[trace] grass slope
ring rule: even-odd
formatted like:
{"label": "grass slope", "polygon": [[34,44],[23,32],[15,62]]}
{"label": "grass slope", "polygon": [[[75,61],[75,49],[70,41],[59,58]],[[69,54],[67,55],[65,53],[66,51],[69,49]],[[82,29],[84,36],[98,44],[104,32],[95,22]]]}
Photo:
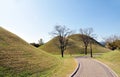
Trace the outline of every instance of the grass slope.
{"label": "grass slope", "polygon": [[104,54],[98,58],[97,59],[103,62],[113,69],[118,75],[120,77],[120,51],[111,51],[113,52],[109,52]]}
{"label": "grass slope", "polygon": [[[77,66],[77,63],[72,56],[69,55],[65,55],[63,59],[61,56],[62,55],[56,55],[56,57],[57,57],[62,61],[60,65],[59,63],[59,67],[57,67],[57,70],[53,71],[53,75],[52,73],[51,77],[69,77],[73,72]],[[51,71],[50,70],[50,72],[51,72]],[[49,77],[50,77],[50,76],[49,75]]]}
{"label": "grass slope", "polygon": [[[74,34],[70,36],[69,37],[69,45],[66,50],[65,53],[70,54],[79,54],[80,52],[80,54],[84,53],[84,45],[82,41],[80,39],[80,34]],[[60,54],[59,44],[58,39],[56,36],[55,38],[54,38],[48,42],[44,45],[39,48],[53,54]],[[92,41],[96,42],[93,44],[93,52],[96,53],[100,53],[104,52],[109,51],[109,50],[105,48],[96,41],[97,40],[92,39]],[[88,48],[88,53],[89,51],[89,46]]]}
{"label": "grass slope", "polygon": [[20,38],[14,34],[0,27],[0,77],[20,77],[35,76],[33,77],[42,76],[40,77],[48,76],[50,75],[46,75],[52,73],[50,72],[48,73],[47,71],[54,69],[59,65],[60,62],[61,64],[61,60],[45,52],[30,45]]}

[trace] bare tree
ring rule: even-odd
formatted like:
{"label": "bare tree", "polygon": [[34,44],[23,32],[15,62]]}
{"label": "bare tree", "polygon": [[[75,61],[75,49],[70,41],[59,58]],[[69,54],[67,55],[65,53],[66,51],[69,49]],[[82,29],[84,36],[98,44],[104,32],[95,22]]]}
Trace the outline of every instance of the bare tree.
{"label": "bare tree", "polygon": [[72,32],[70,29],[65,26],[57,25],[54,27],[55,29],[56,30],[51,33],[59,38],[58,39],[60,46],[58,47],[60,47],[62,58],[64,55],[64,51],[65,51],[68,44],[68,38],[67,38]]}
{"label": "bare tree", "polygon": [[93,49],[92,48],[92,44],[94,44],[95,43],[94,38],[97,38],[96,34],[93,34],[93,29],[91,27],[91,34],[89,35],[90,45],[90,56],[93,57],[92,51]]}
{"label": "bare tree", "polygon": [[106,45],[105,46],[110,49],[113,50],[114,50],[120,47],[119,42],[120,44],[120,36],[116,35],[112,35],[106,38],[102,38],[105,40]]}
{"label": "bare tree", "polygon": [[106,43],[111,43],[115,41],[115,40],[119,40],[120,38],[120,36],[116,35],[110,35],[110,36],[106,38],[102,38],[104,39]]}
{"label": "bare tree", "polygon": [[90,56],[93,57],[92,50],[92,45],[94,42],[93,43],[93,39],[90,35],[90,40],[89,38],[90,42],[89,40],[90,48]]}
{"label": "bare tree", "polygon": [[89,44],[90,44],[90,48],[91,58],[92,56],[92,39],[91,41],[93,34],[92,35],[93,31],[93,28],[88,28],[82,29],[81,27],[80,31],[81,37],[80,37],[84,44],[85,50],[84,52],[86,56],[87,54],[87,49]]}

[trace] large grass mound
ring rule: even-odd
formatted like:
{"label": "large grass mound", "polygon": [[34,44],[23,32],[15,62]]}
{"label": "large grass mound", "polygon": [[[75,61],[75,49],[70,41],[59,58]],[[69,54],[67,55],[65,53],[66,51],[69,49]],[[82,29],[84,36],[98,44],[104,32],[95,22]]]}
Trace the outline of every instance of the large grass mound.
{"label": "large grass mound", "polygon": [[23,77],[32,76],[36,77],[41,76],[46,77],[48,73],[49,74],[52,72],[46,72],[56,68],[57,66],[60,62],[61,61],[57,58],[39,49],[37,49],[34,47],[30,45],[20,38],[14,34],[13,34],[10,32],[0,27],[0,77]]}
{"label": "large grass mound", "polygon": [[112,68],[118,75],[120,77],[120,51],[111,51],[113,52],[109,52],[104,54],[98,58],[97,59],[103,62]]}
{"label": "large grass mound", "polygon": [[[67,54],[80,54],[84,53],[84,45],[82,41],[79,39],[81,39],[81,35],[79,34],[74,34],[70,36],[69,37],[69,44],[65,52]],[[58,38],[56,37],[54,38],[39,48],[41,48],[41,49],[53,54],[60,54],[59,43]],[[109,51],[109,50],[102,46],[100,43],[93,39],[90,39],[94,42],[93,47],[93,53],[101,53]],[[88,45],[88,47],[88,54],[90,50],[89,47]]]}

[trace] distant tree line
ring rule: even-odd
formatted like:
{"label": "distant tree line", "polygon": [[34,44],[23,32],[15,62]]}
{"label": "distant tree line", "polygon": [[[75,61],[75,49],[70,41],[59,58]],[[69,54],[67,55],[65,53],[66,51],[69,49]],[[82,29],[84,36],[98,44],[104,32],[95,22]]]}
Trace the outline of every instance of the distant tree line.
{"label": "distant tree line", "polygon": [[114,35],[113,35],[109,36],[109,37],[105,39],[105,43],[107,44],[105,44],[106,48],[108,48],[112,50],[119,49],[120,49],[120,36]]}
{"label": "distant tree line", "polygon": [[44,45],[44,44],[42,37],[39,41],[38,39],[38,43],[30,43],[31,45],[35,47],[39,47],[43,45]]}

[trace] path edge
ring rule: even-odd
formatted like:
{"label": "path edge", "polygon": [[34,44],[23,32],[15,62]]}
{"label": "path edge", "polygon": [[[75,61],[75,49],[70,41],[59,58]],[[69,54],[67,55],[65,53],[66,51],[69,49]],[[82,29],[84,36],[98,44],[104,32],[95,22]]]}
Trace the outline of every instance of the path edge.
{"label": "path edge", "polygon": [[77,64],[77,66],[73,73],[68,77],[74,77],[75,73],[76,74],[80,67],[80,63],[78,63],[76,59],[75,60]]}
{"label": "path edge", "polygon": [[110,72],[115,76],[113,77],[118,77],[118,76],[115,71],[114,71],[107,65],[98,60],[94,59],[93,60],[99,63],[104,65],[104,66],[110,70]]}

